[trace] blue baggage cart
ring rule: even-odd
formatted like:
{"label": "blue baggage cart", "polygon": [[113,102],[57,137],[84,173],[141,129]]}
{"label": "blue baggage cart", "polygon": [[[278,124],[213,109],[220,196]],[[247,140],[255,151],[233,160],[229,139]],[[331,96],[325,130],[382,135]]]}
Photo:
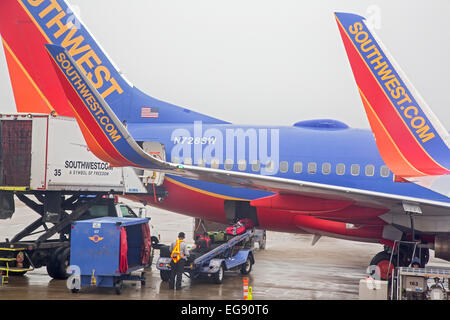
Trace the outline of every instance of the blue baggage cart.
{"label": "blue baggage cart", "polygon": [[[252,271],[252,266],[255,262],[252,246],[252,242],[255,236],[255,230],[249,230],[242,234],[231,237],[231,239],[220,243],[209,251],[199,256],[192,262],[185,265],[184,274],[190,278],[195,279],[204,276],[212,277],[213,281],[218,284],[222,283],[224,276],[224,272],[230,270],[239,269],[244,276],[248,274]],[[156,267],[160,271],[161,279],[168,282],[171,271],[171,257],[161,255],[157,262]]]}
{"label": "blue baggage cart", "polygon": [[68,283],[71,287],[72,292],[76,293],[83,287],[114,287],[117,294],[121,293],[123,286],[123,281],[130,280],[139,281],[145,286],[145,271],[141,271],[139,275],[131,275],[132,272],[145,268],[148,264],[151,247],[151,242],[148,222],[149,218],[121,218],[105,217],[96,219],[75,222],[72,226],[71,235],[71,246],[70,269],[74,272],[70,278]]}

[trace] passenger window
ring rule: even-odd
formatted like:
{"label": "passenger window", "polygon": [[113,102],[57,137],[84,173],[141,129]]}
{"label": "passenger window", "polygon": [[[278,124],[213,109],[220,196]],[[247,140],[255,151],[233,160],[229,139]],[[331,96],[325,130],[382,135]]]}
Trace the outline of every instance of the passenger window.
{"label": "passenger window", "polygon": [[184,164],[188,165],[192,165],[192,158],[185,158],[184,160]]}
{"label": "passenger window", "polygon": [[372,165],[366,165],[365,170],[365,175],[368,176],[374,176],[375,167]]}
{"label": "passenger window", "polygon": [[382,166],[380,169],[380,175],[383,177],[388,177],[390,175],[390,171],[388,167],[386,166]]}
{"label": "passenger window", "polygon": [[238,163],[238,169],[241,171],[245,171],[247,167],[247,163],[246,160],[239,160]]}
{"label": "passenger window", "polygon": [[358,176],[360,173],[360,166],[357,164],[352,164],[351,167],[351,174],[354,176]]}
{"label": "passenger window", "polygon": [[280,164],[280,172],[284,173],[288,172],[289,166],[288,162],[286,161],[282,161]]}
{"label": "passenger window", "polygon": [[200,167],[205,167],[206,165],[206,161],[203,159],[198,159],[198,161],[197,166]]}
{"label": "passenger window", "polygon": [[344,175],[345,173],[345,164],[340,163],[340,165],[339,163],[336,167],[336,174],[339,175]]}
{"label": "passenger window", "polygon": [[260,161],[258,160],[256,161],[254,161],[251,166],[252,166],[252,171],[257,172],[261,171],[260,170]]}
{"label": "passenger window", "polygon": [[297,173],[301,173],[302,171],[302,162],[295,162],[294,165],[294,172]]}
{"label": "passenger window", "polygon": [[232,170],[233,168],[233,164],[234,164],[233,160],[229,159],[226,159],[225,162],[224,166],[225,170]]}
{"label": "passenger window", "polygon": [[329,173],[330,175],[331,169],[331,164],[329,163],[324,163],[322,166],[322,174],[328,175]]}
{"label": "passenger window", "polygon": [[317,171],[317,164],[315,162],[312,162],[308,163],[308,173],[311,174],[315,174]]}
{"label": "passenger window", "polygon": [[271,160],[267,162],[266,165],[266,171],[269,172],[273,172],[274,170],[274,162]]}
{"label": "passenger window", "polygon": [[214,157],[211,161],[211,168],[216,169],[218,169],[220,164],[220,163],[219,159],[215,158]]}

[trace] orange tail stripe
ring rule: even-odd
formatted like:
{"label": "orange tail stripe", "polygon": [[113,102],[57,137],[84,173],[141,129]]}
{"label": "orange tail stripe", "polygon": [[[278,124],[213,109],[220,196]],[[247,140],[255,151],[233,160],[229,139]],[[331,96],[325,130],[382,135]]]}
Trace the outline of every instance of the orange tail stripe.
{"label": "orange tail stripe", "polygon": [[[357,83],[367,100],[369,101],[373,111],[382,123],[389,123],[389,136],[395,137],[395,143],[392,138],[387,140],[379,147],[386,148],[389,143],[394,143],[396,148],[400,151],[403,159],[405,154],[408,154],[408,162],[415,168],[420,167],[421,175],[432,174],[441,174],[444,169],[435,162],[423,149],[418,143],[401,118],[390,101],[386,96],[380,85],[351,41],[342,26],[338,21],[339,28],[349,59]],[[385,155],[389,153],[387,150],[381,153]],[[378,135],[379,130],[373,132]],[[376,138],[381,141],[381,136]],[[390,166],[386,160],[384,161]]]}
{"label": "orange tail stripe", "polygon": [[[367,100],[362,92],[360,91],[361,98],[371,127],[376,137],[376,143],[383,159],[389,165],[390,169],[398,175],[405,176],[421,176],[425,174],[419,171],[408,162],[400,151],[396,146],[391,137]],[[390,141],[392,143],[386,143]]]}
{"label": "orange tail stripe", "polygon": [[3,41],[5,56],[8,66],[9,73],[17,109],[18,112],[29,113],[39,113],[50,114],[53,109],[47,100],[23,67],[14,55],[7,45],[5,41]]}

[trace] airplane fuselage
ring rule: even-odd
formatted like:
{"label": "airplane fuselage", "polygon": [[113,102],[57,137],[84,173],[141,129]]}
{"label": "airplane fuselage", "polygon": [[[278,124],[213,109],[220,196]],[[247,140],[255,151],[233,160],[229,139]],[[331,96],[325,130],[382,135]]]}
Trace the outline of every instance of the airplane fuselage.
{"label": "airplane fuselage", "polygon": [[[196,165],[255,174],[269,175],[281,178],[312,182],[336,186],[404,196],[441,202],[449,202],[448,198],[411,183],[399,183],[393,181],[393,176],[381,158],[371,131],[362,129],[352,129],[339,122],[331,120],[303,121],[293,126],[273,127],[197,123],[191,124],[128,124],[128,129],[136,141],[150,141],[164,144],[167,160],[175,163]],[[152,198],[148,196],[148,201],[161,208],[191,216],[219,222],[227,222],[224,206],[224,200],[249,201],[272,195],[271,193],[167,175],[164,184],[170,194],[163,202],[155,204]],[[296,214],[295,210],[278,210],[274,208],[257,208],[258,223],[260,227],[277,231],[307,233],[311,230],[343,238],[364,241],[379,241],[385,222],[378,217],[386,212],[375,210],[361,210],[358,214],[358,207],[350,206],[335,211],[337,216],[354,218],[355,223],[361,224],[356,228],[344,222],[315,219],[313,214]]]}

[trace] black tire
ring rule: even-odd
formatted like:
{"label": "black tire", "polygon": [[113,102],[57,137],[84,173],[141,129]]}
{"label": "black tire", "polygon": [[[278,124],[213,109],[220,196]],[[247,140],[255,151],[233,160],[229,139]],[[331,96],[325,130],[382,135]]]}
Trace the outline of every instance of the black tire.
{"label": "black tire", "polygon": [[161,270],[160,272],[160,276],[162,280],[163,281],[165,282],[169,281],[170,277],[170,271],[165,270]]}
{"label": "black tire", "polygon": [[249,255],[245,263],[241,266],[241,274],[246,275],[250,273],[252,269],[252,266],[253,264],[251,259]]}
{"label": "black tire", "polygon": [[[392,272],[394,268],[395,270],[396,264],[396,260],[394,256],[391,262],[390,261],[391,256],[388,252],[383,251],[374,256],[370,263],[370,266],[374,266],[374,271],[376,275],[377,279],[384,280],[390,280],[392,277]],[[389,263],[390,265],[390,273],[389,270]]]}
{"label": "black tire", "polygon": [[152,235],[151,240],[152,246],[155,246],[159,244],[159,239],[157,237],[153,236]]}
{"label": "black tire", "polygon": [[222,284],[224,276],[224,272],[225,270],[223,265],[221,265],[217,273],[213,274],[213,279],[214,283],[218,284]]}
{"label": "black tire", "polygon": [[143,271],[141,275],[141,279],[140,281],[142,286],[145,286],[146,284],[146,273],[144,272]]}
{"label": "black tire", "polygon": [[122,293],[123,287],[123,281],[121,280],[117,280],[114,285],[115,291],[117,295],[120,295]]}
{"label": "black tire", "polygon": [[64,247],[60,247],[51,253],[46,265],[47,272],[50,277],[54,279],[58,279],[58,268],[56,260],[57,260],[57,257],[61,251],[62,249],[63,251]]}
{"label": "black tire", "polygon": [[71,288],[71,292],[74,294],[79,293],[80,290],[75,288],[73,288],[72,290]]}
{"label": "black tire", "polygon": [[67,247],[58,254],[56,262],[57,262],[58,278],[60,280],[65,280],[71,275],[67,273],[67,268],[69,267],[70,263],[70,248]]}
{"label": "black tire", "polygon": [[70,264],[70,248],[66,247],[62,247],[55,250],[50,259],[49,264],[47,264],[47,271],[50,276],[51,277],[56,280],[66,280],[70,275],[66,272],[67,268]]}

